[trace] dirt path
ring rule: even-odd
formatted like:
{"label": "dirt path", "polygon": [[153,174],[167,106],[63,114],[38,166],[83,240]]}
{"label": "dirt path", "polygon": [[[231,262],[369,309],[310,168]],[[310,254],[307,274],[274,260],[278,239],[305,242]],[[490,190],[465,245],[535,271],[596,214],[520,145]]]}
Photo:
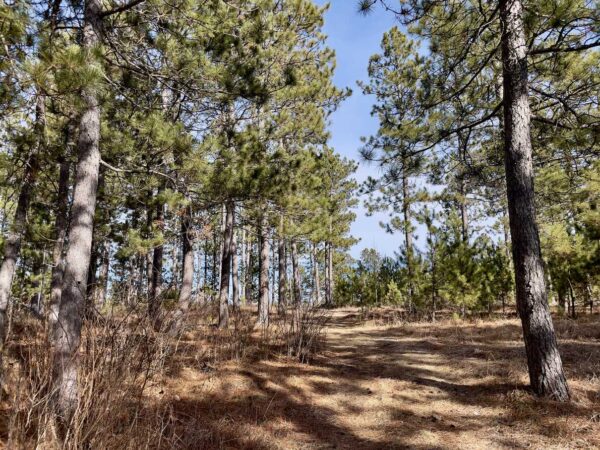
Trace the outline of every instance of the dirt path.
{"label": "dirt path", "polygon": [[[600,365],[600,347],[597,340],[574,339],[563,342],[562,347],[577,401],[569,405],[542,402],[529,395],[524,384],[527,380],[519,327],[515,320],[474,324],[420,324],[394,327],[362,323],[358,310],[335,310],[328,332],[326,350],[311,365],[299,364],[285,359],[225,364],[208,373],[198,368],[185,368],[169,386],[171,415],[184,448],[379,449],[409,448],[413,449],[576,448],[600,448],[600,430],[597,419],[600,403],[598,378],[593,376]],[[576,371],[568,366],[577,360]],[[588,354],[585,364],[578,360]]]}

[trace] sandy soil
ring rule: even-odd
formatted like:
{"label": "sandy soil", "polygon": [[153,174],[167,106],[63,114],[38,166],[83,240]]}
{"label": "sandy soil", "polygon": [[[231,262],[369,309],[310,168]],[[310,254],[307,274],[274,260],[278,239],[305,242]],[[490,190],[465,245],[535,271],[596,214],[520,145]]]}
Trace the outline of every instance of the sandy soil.
{"label": "sandy soil", "polygon": [[579,321],[556,320],[562,352],[574,400],[567,405],[535,399],[527,390],[527,376],[519,323],[516,319],[490,321],[393,324],[384,311],[368,320],[356,308],[333,311],[328,328],[325,349],[309,364],[301,364],[286,358],[246,358],[242,360],[207,364],[203,358],[191,356],[168,378],[150,388],[156,404],[145,413],[161,416],[165,429],[165,443],[155,442],[156,446],[185,448],[312,449],[461,449],[532,448],[539,449],[600,448],[600,317],[584,318]]}

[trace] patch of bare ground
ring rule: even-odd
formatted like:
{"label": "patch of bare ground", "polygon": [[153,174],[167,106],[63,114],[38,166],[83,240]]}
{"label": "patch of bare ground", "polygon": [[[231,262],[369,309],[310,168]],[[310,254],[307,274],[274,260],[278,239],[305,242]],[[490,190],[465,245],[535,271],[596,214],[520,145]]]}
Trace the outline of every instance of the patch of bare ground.
{"label": "patch of bare ground", "polygon": [[[298,449],[454,449],[535,448],[539,449],[600,448],[600,321],[597,315],[575,321],[555,319],[574,402],[563,404],[537,399],[528,392],[526,366],[519,322],[515,319],[506,320],[446,321],[434,323],[394,324],[387,320],[364,321],[364,316],[357,309],[340,309],[332,313],[325,349],[311,364],[301,364],[289,358],[247,358],[207,364],[198,359],[196,364],[187,363],[152,389],[152,401],[145,414],[163,417],[166,439],[163,447],[195,448]],[[196,342],[194,335],[189,335],[190,342]]]}
{"label": "patch of bare ground", "polygon": [[[314,342],[317,353],[307,365],[288,355],[281,322],[275,319],[268,334],[255,328],[251,309],[235,314],[232,327],[222,332],[211,325],[211,312],[200,308],[191,314],[188,331],[151,354],[164,359],[165,365],[148,365],[151,377],[129,376],[120,370],[90,397],[90,413],[97,423],[83,422],[81,430],[93,430],[94,436],[87,448],[152,449],[431,449],[585,449],[600,448],[600,316],[586,316],[575,321],[555,318],[561,349],[573,396],[572,403],[562,404],[535,398],[527,389],[527,374],[520,325],[516,318],[406,323],[398,311],[380,309],[366,313],[356,308],[332,310],[324,343]],[[28,423],[31,409],[25,404],[20,422],[6,409],[0,417],[0,443],[4,442],[12,423]],[[148,336],[149,342],[135,352],[124,353],[126,361],[136,362],[148,344],[155,348],[151,331],[140,333],[137,327],[134,336]],[[124,387],[141,379],[145,380],[143,395]],[[60,448],[41,444],[35,444],[25,448]],[[120,339],[122,349],[131,348],[126,339]],[[33,427],[30,442],[36,442]]]}

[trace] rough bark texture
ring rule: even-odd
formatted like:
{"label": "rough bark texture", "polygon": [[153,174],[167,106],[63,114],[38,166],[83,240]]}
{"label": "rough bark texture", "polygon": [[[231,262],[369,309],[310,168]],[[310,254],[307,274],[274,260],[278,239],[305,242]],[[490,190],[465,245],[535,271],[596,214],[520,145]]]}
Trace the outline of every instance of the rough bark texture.
{"label": "rough bark texture", "polygon": [[48,316],[48,325],[50,330],[53,330],[58,319],[58,312],[62,289],[64,270],[64,256],[63,254],[68,222],[68,198],[70,171],[70,163],[65,157],[60,162],[59,184],[56,202],[55,235],[55,241],[53,251],[53,264],[51,276],[51,292]]}
{"label": "rough bark texture", "polygon": [[229,291],[229,286],[231,267],[231,243],[233,231],[233,202],[228,202],[225,206],[225,214],[223,224],[223,230],[221,248],[220,290],[219,293],[219,328],[227,328],[229,321],[228,301]]}
{"label": "rough bark texture", "polygon": [[26,220],[32,193],[38,170],[38,155],[44,143],[45,113],[45,96],[38,95],[36,101],[36,116],[34,130],[36,142],[30,150],[25,164],[24,173],[13,222],[4,242],[4,258],[0,267],[0,349],[2,348],[6,333],[7,323],[7,310],[9,305],[12,285],[21,247],[21,239],[26,227]]}
{"label": "rough bark texture", "polygon": [[[78,149],[78,159],[69,233],[69,246],[66,257],[66,262],[58,320],[55,330],[55,352],[54,359],[58,406],[63,422],[67,422],[75,411],[78,400],[77,353],[80,343],[82,320],[85,305],[86,285],[90,259],[100,160],[99,142],[100,136],[100,110],[97,93],[94,88],[85,88],[81,94],[85,106],[80,119]],[[83,43],[84,49],[91,56],[92,49],[98,44],[101,30],[101,4],[99,0],[86,0],[84,11]]]}
{"label": "rough bark texture", "polygon": [[268,225],[266,215],[263,214],[260,221],[260,257],[259,264],[260,268],[259,275],[259,290],[258,313],[257,324],[261,326],[268,326],[269,322],[269,263],[270,243],[268,233]]}
{"label": "rough bark texture", "polygon": [[500,0],[500,10],[503,27],[502,44],[504,107],[504,141],[508,204],[516,284],[517,307],[522,322],[531,386],[536,394],[564,401],[569,399],[569,393],[556,340],[554,329],[548,306],[543,264],[535,215],[533,177],[532,152],[530,137],[530,112],[528,96],[527,67],[527,49],[522,18],[522,5],[520,0]]}

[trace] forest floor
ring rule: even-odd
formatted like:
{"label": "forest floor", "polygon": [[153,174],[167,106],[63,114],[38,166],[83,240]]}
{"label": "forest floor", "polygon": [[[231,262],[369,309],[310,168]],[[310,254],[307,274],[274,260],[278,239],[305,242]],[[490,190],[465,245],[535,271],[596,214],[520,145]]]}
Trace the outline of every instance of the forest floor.
{"label": "forest floor", "polygon": [[179,369],[150,386],[149,393],[157,408],[154,412],[168,418],[169,442],[183,448],[312,449],[461,449],[532,448],[539,449],[600,448],[600,316],[586,317],[577,320],[555,319],[561,350],[573,398],[568,404],[539,400],[530,394],[520,327],[517,318],[506,319],[404,324],[393,320],[393,312],[381,310],[366,315],[358,309],[345,308],[333,311],[327,328],[324,349],[307,365],[282,357],[262,358],[258,355],[208,364],[194,355],[194,336],[188,334],[181,345],[191,345],[186,361],[180,361]]}

